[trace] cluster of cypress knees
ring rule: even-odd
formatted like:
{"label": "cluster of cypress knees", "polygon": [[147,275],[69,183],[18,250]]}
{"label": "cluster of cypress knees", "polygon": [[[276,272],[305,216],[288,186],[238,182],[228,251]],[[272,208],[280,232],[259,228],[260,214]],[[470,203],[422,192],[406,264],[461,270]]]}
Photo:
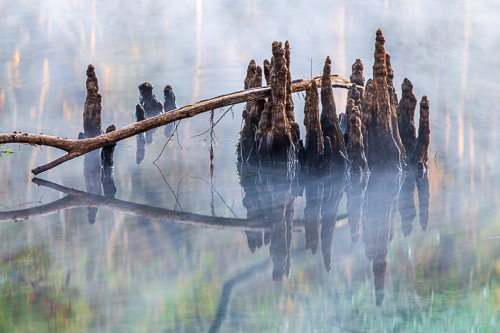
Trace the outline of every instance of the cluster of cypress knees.
{"label": "cluster of cypress knees", "polygon": [[[427,166],[430,129],[429,124],[429,103],[427,96],[423,96],[420,103],[420,116],[418,138],[414,118],[417,102],[411,81],[405,78],[402,84],[402,96],[399,102],[394,85],[394,72],[391,65],[391,59],[384,47],[385,41],[382,31],[378,29],[376,36],[373,71],[373,78],[366,82],[363,73],[363,64],[359,58],[352,66],[351,85],[345,112],[337,116],[331,81],[331,59],[327,57],[324,65],[320,95],[318,91],[318,84],[313,80],[306,90],[304,113],[304,123],[306,130],[305,142],[300,139],[300,129],[295,120],[291,86],[290,59],[290,46],[287,40],[284,47],[281,42],[272,42],[272,61],[264,60],[264,75],[266,82],[271,88],[271,96],[267,101],[263,99],[248,102],[243,112],[244,123],[238,147],[239,160],[280,163],[297,159],[301,167],[312,169],[322,169],[337,165],[349,165],[351,173],[366,173],[372,171],[399,171],[406,165],[425,170]],[[262,86],[262,68],[251,59],[245,81],[245,89],[253,88]],[[322,108],[321,115],[319,109],[320,96]]]}

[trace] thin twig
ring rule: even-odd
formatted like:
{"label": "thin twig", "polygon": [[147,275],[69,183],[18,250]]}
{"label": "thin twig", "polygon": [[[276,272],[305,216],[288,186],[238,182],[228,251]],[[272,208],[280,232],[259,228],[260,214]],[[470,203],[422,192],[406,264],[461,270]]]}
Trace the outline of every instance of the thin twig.
{"label": "thin twig", "polygon": [[[223,117],[232,109],[234,105],[224,112],[224,114],[212,125],[215,126],[216,126]],[[191,138],[193,138],[201,136],[211,131],[212,127],[212,126],[204,132],[200,134],[192,136]]]}
{"label": "thin twig", "polygon": [[178,127],[182,120],[181,120],[176,124],[176,128],[175,126],[174,130],[170,136],[167,141],[164,145],[160,153],[157,158],[156,158],[153,162],[154,165],[157,160],[158,162],[158,160],[162,154],[167,145],[175,133]]}
{"label": "thin twig", "polygon": [[[236,218],[239,218],[233,210],[227,204],[218,191],[214,188],[214,192],[217,193],[221,200],[232,213]],[[192,178],[199,179],[203,181],[208,185],[211,186],[211,184],[207,181],[204,179],[199,177],[195,177],[191,176]]]}
{"label": "thin twig", "polygon": [[[177,191],[178,195],[180,191],[180,185],[183,179],[189,175],[190,174],[187,174],[181,178],[178,184],[178,193]],[[180,207],[180,204],[179,205]],[[181,209],[182,211],[182,208]]]}
{"label": "thin twig", "polygon": [[[178,199],[173,190],[164,176],[161,170],[157,164],[153,163],[158,169],[163,179],[171,191],[178,205],[181,210],[182,213],[183,211],[183,210]],[[174,211],[175,209],[175,204],[174,206]]]}
{"label": "thin twig", "polygon": [[[177,140],[178,146],[182,149],[180,150],[184,150],[184,149],[181,145],[179,139],[179,135],[177,130],[176,138],[177,136]],[[177,129],[177,126],[176,127]]]}

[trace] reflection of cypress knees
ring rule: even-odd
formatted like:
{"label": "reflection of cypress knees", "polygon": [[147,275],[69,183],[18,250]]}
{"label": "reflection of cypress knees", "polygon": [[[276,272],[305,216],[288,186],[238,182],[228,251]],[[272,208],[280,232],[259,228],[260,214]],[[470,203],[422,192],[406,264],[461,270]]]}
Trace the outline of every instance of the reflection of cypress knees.
{"label": "reflection of cypress knees", "polygon": [[[113,144],[102,148],[101,153],[101,163],[103,168],[112,167],[113,167],[114,162],[113,161],[113,155],[116,144]],[[111,125],[106,129],[106,133],[109,133],[115,130],[117,130],[116,129],[115,125]]]}
{"label": "reflection of cypress knees", "polygon": [[380,29],[378,29],[376,39],[374,58],[373,72],[374,80],[368,83],[363,100],[363,107],[362,114],[367,117],[365,125],[368,136],[367,158],[369,166],[372,171],[397,171],[401,170],[401,156],[399,135],[395,136],[396,131],[393,127],[395,112],[391,105],[387,80],[386,53],[384,47],[385,40]]}
{"label": "reflection of cypress knees", "polygon": [[430,141],[430,136],[429,113],[429,102],[426,95],[424,95],[421,100],[420,105],[420,114],[418,136],[417,143],[414,151],[413,156],[410,162],[411,164],[416,165],[420,160],[426,167],[429,158],[428,155],[428,149]]}
{"label": "reflection of cypress knees", "polygon": [[[250,158],[255,159],[257,155],[256,153],[257,149],[255,141],[256,132],[265,103],[265,99],[256,100],[247,102],[245,109],[243,111],[244,126],[241,132],[238,153],[243,160]],[[247,70],[247,76],[245,80],[244,88],[248,89],[262,86],[262,71],[261,67],[256,65],[255,61],[252,58]]]}
{"label": "reflection of cypress knees", "polygon": [[324,138],[329,137],[331,145],[331,158],[325,159],[328,162],[334,165],[344,165],[346,153],[344,141],[342,133],[340,129],[339,123],[337,115],[330,75],[331,75],[331,62],[330,57],[327,57],[325,63],[323,71],[321,90],[321,102],[322,106],[321,119],[321,130],[322,128]]}
{"label": "reflection of cypress knees", "polygon": [[245,233],[247,237],[247,241],[249,248],[253,254],[257,250],[255,249],[261,248],[263,243],[263,233],[260,231],[245,231]]}
{"label": "reflection of cypress knees", "polygon": [[385,296],[385,279],[386,273],[387,263],[385,259],[385,255],[373,260],[373,264],[374,282],[375,290],[376,306],[380,307],[381,306]]}
{"label": "reflection of cypress knees", "polygon": [[154,86],[148,82],[144,82],[138,86],[140,94],[139,100],[141,105],[144,109],[146,114],[146,117],[149,118],[163,113],[164,108],[162,103],[156,98],[153,92]]}
{"label": "reflection of cypress knees", "polygon": [[414,118],[417,100],[412,90],[413,88],[411,81],[405,78],[401,86],[402,92],[401,100],[399,102],[397,109],[398,126],[401,139],[407,153],[408,157],[410,157],[415,148],[417,139]]}
{"label": "reflection of cypress knees", "polygon": [[418,191],[419,205],[419,219],[422,230],[426,230],[428,226],[429,222],[429,202],[430,196],[429,185],[429,181],[426,173],[424,173],[423,176],[416,181]]}
{"label": "reflection of cypress knees", "polygon": [[102,96],[99,91],[98,79],[94,70],[94,66],[91,64],[89,64],[86,73],[87,77],[86,84],[87,95],[84,108],[83,119],[83,123],[85,138],[91,138],[102,134],[101,116],[102,106]]}
{"label": "reflection of cypress knees", "polygon": [[415,177],[412,172],[406,172],[405,179],[402,186],[399,196],[398,201],[398,209],[401,216],[402,222],[402,230],[405,237],[409,236],[411,233],[413,228],[412,225],[414,220],[416,216],[416,211],[414,199],[415,181]]}
{"label": "reflection of cypress knees", "polygon": [[[108,197],[114,198],[116,194],[117,190],[114,181],[114,167],[113,154],[116,143],[102,148],[101,152],[102,174],[102,184],[104,195]],[[117,129],[114,125],[110,125],[106,130],[106,134],[115,130]]]}
{"label": "reflection of cypress knees", "polygon": [[[97,150],[87,153],[84,157],[84,176],[86,188],[88,193],[98,195],[102,195],[101,178],[101,158],[99,150]],[[96,218],[98,212],[98,208],[88,208],[88,220],[90,224],[95,224]]]}
{"label": "reflection of cypress knees", "polygon": [[363,211],[363,206],[365,193],[368,181],[369,175],[366,176],[358,174],[351,173],[350,178],[349,185],[346,189],[347,197],[347,201],[348,223],[350,227],[351,239],[354,244],[357,244],[359,237],[361,218]]}
{"label": "reflection of cypress knees", "polygon": [[317,86],[315,81],[313,81],[306,91],[304,111],[304,124],[306,129],[305,152],[305,166],[311,168],[319,168],[320,164],[323,159],[324,145],[324,139],[320,121],[319,120],[319,99]]}
{"label": "reflection of cypress knees", "polygon": [[[145,133],[140,133],[136,135],[136,142],[137,146],[136,153],[136,162],[139,166],[143,160],[145,156],[145,146],[146,142],[145,137]],[[141,105],[137,103],[135,114],[137,123],[138,122],[144,120],[145,120],[145,112]]]}
{"label": "reflection of cypress knees", "polygon": [[257,188],[262,209],[264,213],[264,219],[272,223],[270,237],[270,245],[269,249],[273,262],[273,281],[281,281],[284,276],[289,276],[290,268],[291,264],[290,259],[290,253],[292,233],[292,224],[294,212],[293,206],[294,204],[294,198],[291,181],[286,176],[280,169],[275,170],[269,169],[272,174],[266,177],[259,178],[260,180],[257,184]]}
{"label": "reflection of cypress knees", "polygon": [[335,228],[339,205],[343,195],[343,189],[346,178],[345,170],[333,170],[331,177],[324,177],[324,192],[323,201],[321,205],[321,247],[324,265],[328,273],[331,269],[331,256],[334,232]]}
{"label": "reflection of cypress knees", "polygon": [[[242,163],[238,169],[240,177],[240,183],[245,193],[242,204],[247,210],[247,219],[263,220],[265,216],[259,196],[255,181],[257,179],[257,175],[253,172],[247,163]],[[262,246],[263,240],[262,242],[263,235],[261,231],[245,231],[247,238],[249,249],[253,252]]]}
{"label": "reflection of cypress knees", "polygon": [[374,176],[372,175],[369,179],[365,196],[365,205],[366,211],[363,212],[363,217],[362,221],[363,229],[363,233],[362,237],[365,248],[365,252],[368,259],[373,261],[373,267],[377,306],[380,306],[384,297],[383,292],[385,280],[386,266],[387,265],[385,260],[393,226],[397,199],[400,188],[400,173],[392,172],[390,173],[381,173]]}
{"label": "reflection of cypress knees", "polygon": [[348,142],[349,150],[350,169],[352,173],[357,173],[357,174],[369,172],[369,168],[365,154],[363,133],[362,132],[362,125],[360,117],[359,107],[354,106],[352,109],[349,121],[349,140]]}
{"label": "reflection of cypress knees", "polygon": [[304,210],[305,228],[305,236],[306,240],[305,247],[306,250],[311,249],[312,255],[316,254],[319,242],[320,217],[321,215],[321,205],[323,201],[324,191],[324,186],[320,179],[310,179],[307,183],[305,188],[306,202],[306,206]]}
{"label": "reflection of cypress knees", "polygon": [[286,162],[292,149],[298,142],[300,135],[298,124],[294,123],[293,112],[293,102],[286,99],[291,99],[291,86],[286,86],[291,83],[291,78],[289,81],[289,68],[287,68],[290,52],[288,42],[283,50],[282,43],[273,42],[272,47],[273,56],[270,65],[270,76],[271,96],[265,106],[259,124],[257,134],[258,156],[261,161],[282,162]]}

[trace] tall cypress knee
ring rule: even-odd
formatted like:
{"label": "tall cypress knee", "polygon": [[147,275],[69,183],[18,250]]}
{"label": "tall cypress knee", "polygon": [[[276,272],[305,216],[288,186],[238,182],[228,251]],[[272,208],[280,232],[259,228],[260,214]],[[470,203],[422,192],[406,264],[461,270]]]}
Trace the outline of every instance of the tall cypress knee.
{"label": "tall cypress knee", "polygon": [[327,57],[325,63],[322,76],[321,95],[322,112],[321,113],[321,126],[324,138],[329,137],[331,142],[332,150],[331,161],[329,162],[333,165],[344,165],[346,153],[344,141],[342,133],[340,129],[339,123],[337,115],[331,80],[331,62],[330,57]]}
{"label": "tall cypress knee", "polygon": [[430,141],[430,135],[429,112],[429,102],[426,95],[424,95],[421,100],[420,105],[420,117],[419,122],[418,137],[416,146],[410,163],[415,166],[420,161],[427,165],[428,159],[428,149]]}

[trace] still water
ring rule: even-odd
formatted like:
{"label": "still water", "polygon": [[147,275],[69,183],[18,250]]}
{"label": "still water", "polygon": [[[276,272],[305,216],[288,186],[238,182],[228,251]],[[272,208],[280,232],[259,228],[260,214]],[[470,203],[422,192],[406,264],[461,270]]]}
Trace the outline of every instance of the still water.
{"label": "still water", "polygon": [[[499,136],[500,68],[500,36],[495,29],[500,13],[498,0],[420,1],[297,1],[147,1],[0,1],[0,132],[24,131],[73,138],[81,131],[87,64],[95,65],[103,98],[102,127],[114,124],[119,128],[135,121],[133,112],[139,100],[138,84],[151,81],[159,98],[166,83],[173,86],[179,106],[242,89],[248,61],[270,59],[272,41],[291,41],[292,79],[320,75],[327,54],[332,58],[332,72],[348,79],[356,57],[364,62],[366,79],[371,77],[376,29],[382,28],[395,73],[397,91],[406,76],[413,82],[416,98],[427,95],[431,105],[430,172],[423,180],[410,173],[351,179],[341,171],[304,174],[237,164],[235,155],[243,105],[236,105],[215,127],[213,175],[210,171],[210,156],[209,113],[180,122],[177,133],[161,153],[167,139],[163,130],[155,132],[138,166],[136,137],[125,140],[116,145],[114,179],[100,184],[100,174],[90,178],[82,156],[33,178],[29,170],[63,155],[53,148],[13,144],[3,145],[0,163],[0,331],[11,332],[431,332],[489,332],[499,330],[500,288]],[[294,94],[297,123],[303,122],[303,96]],[[345,109],[346,91],[334,89],[338,113]],[[228,109],[215,111],[216,120]]]}

